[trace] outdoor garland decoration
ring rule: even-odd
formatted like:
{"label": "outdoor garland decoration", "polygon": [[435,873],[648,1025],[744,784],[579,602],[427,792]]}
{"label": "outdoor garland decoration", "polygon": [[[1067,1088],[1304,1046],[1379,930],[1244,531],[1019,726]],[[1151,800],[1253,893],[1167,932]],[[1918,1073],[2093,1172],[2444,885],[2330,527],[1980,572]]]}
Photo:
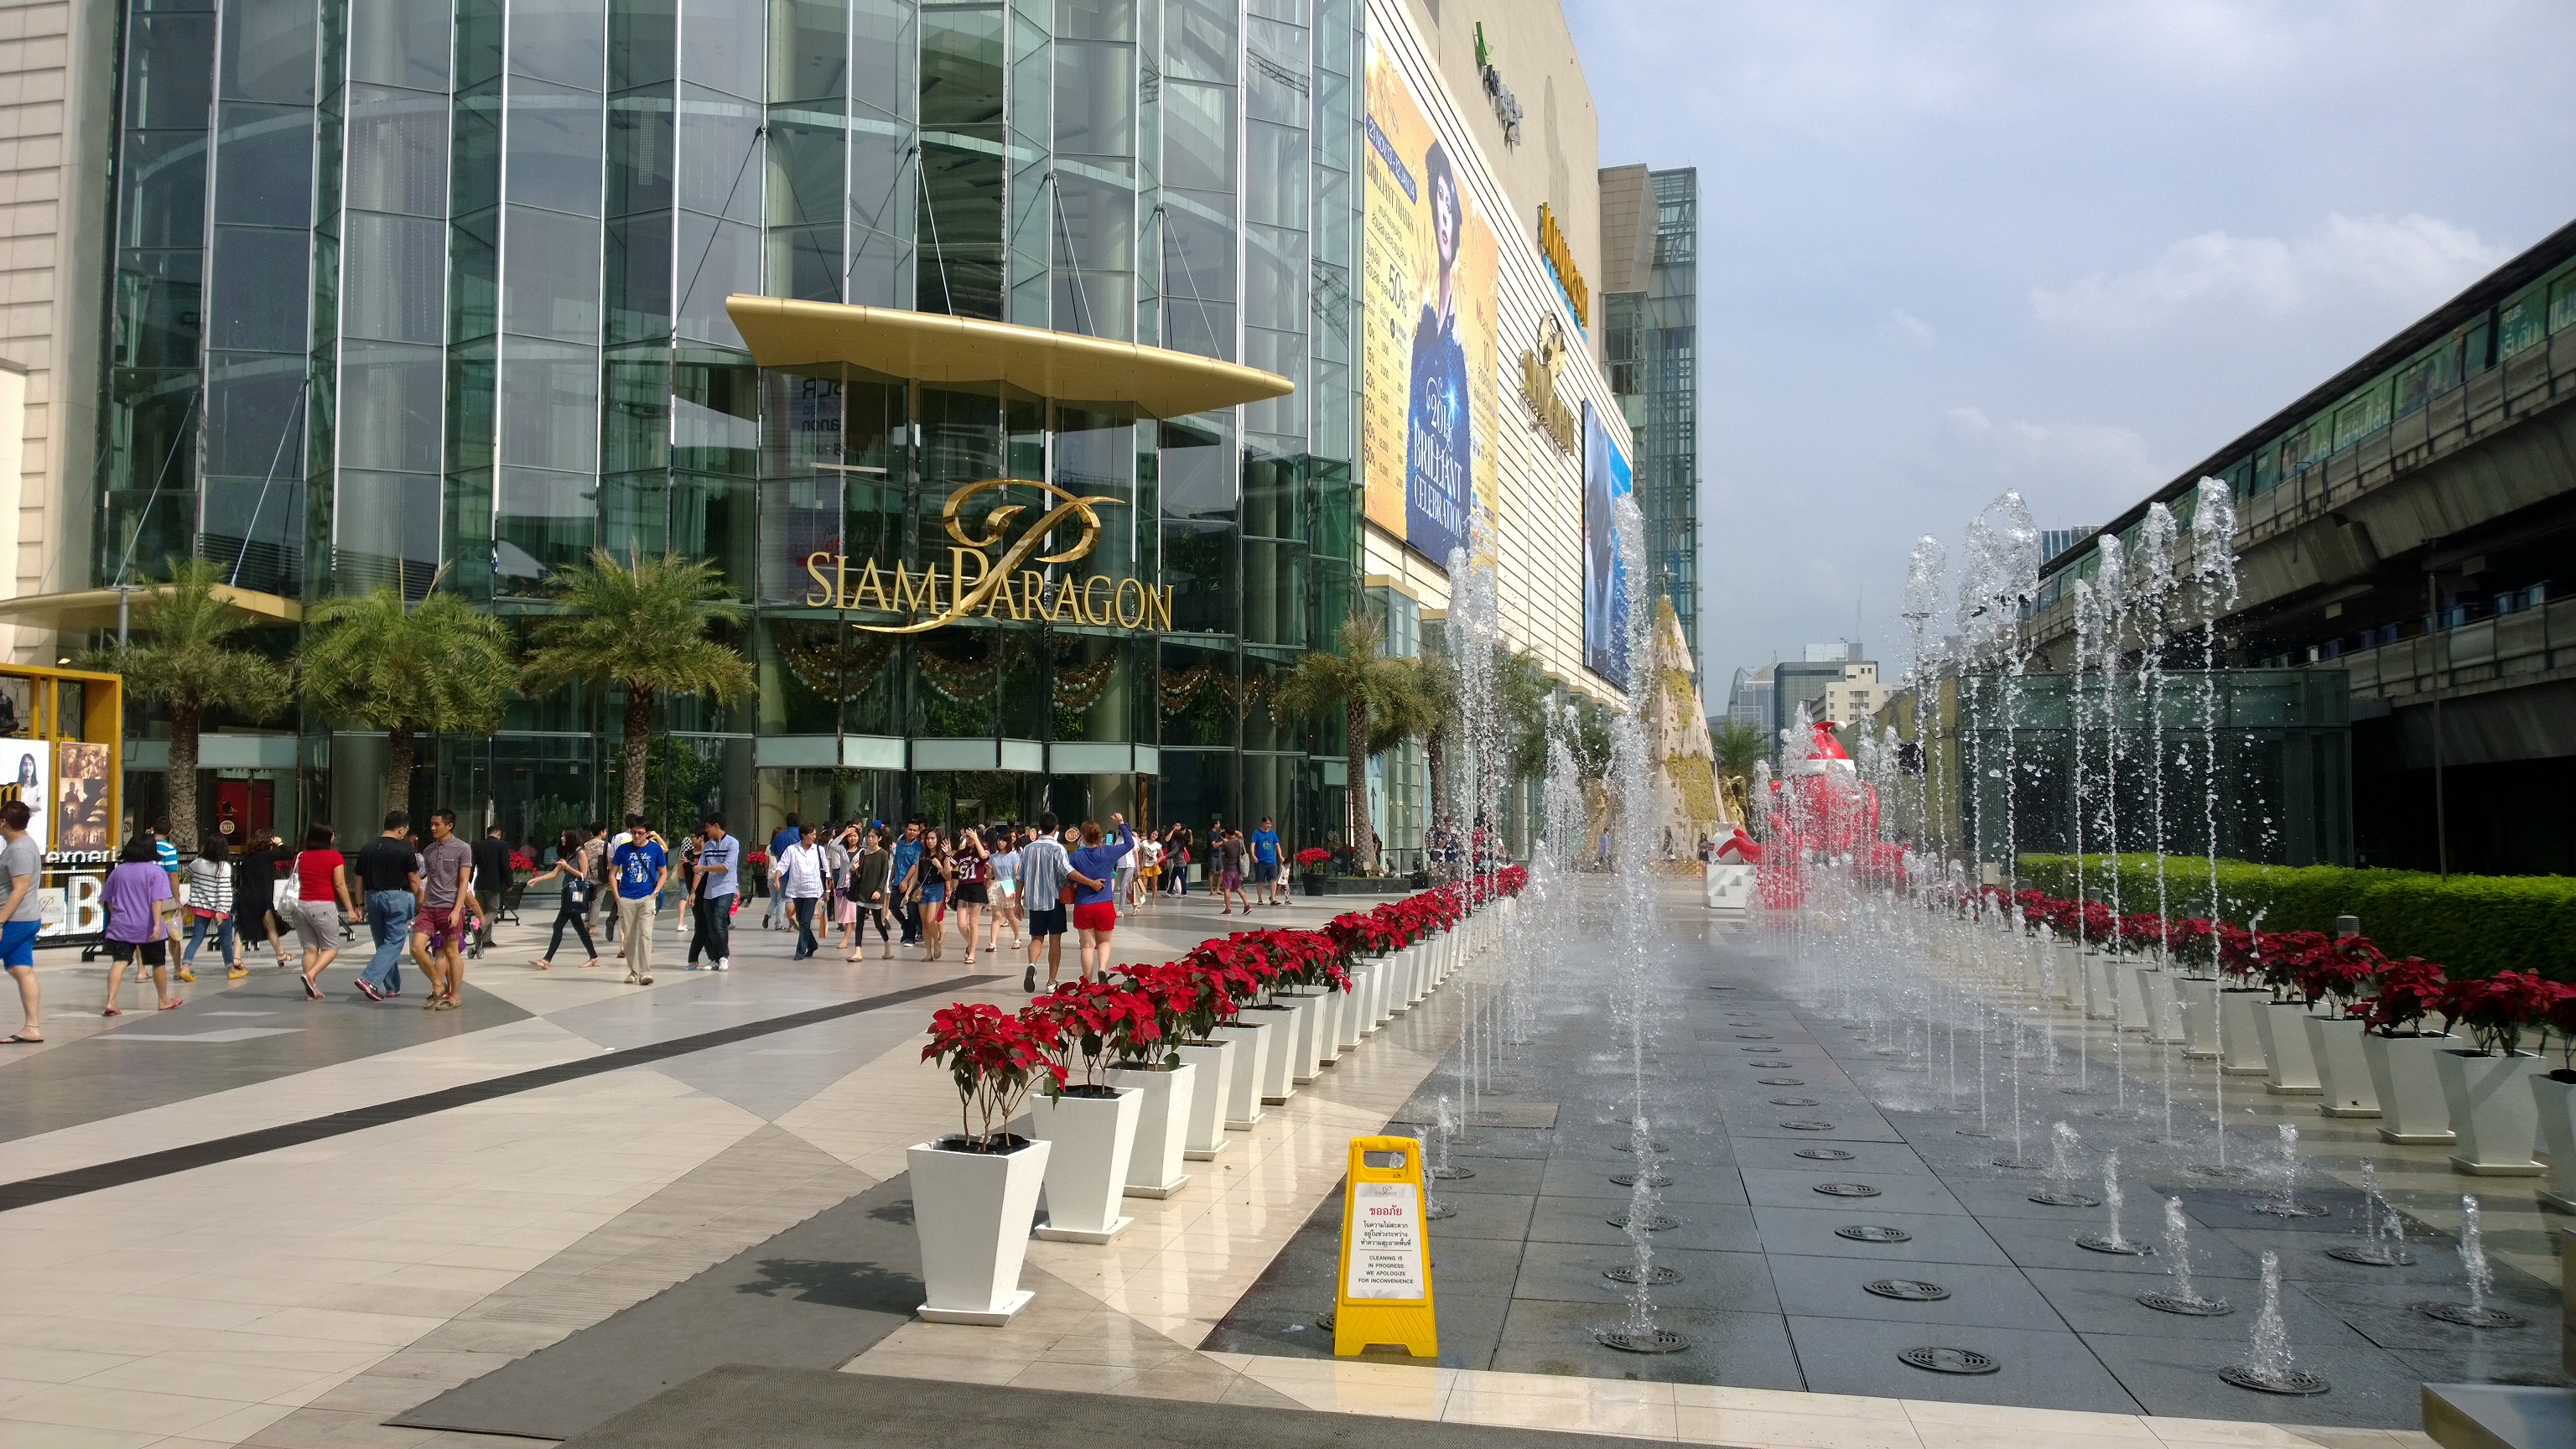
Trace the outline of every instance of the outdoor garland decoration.
{"label": "outdoor garland decoration", "polygon": [[823,699],[841,700],[871,684],[893,651],[896,640],[882,636],[858,636],[837,626],[781,622],[773,626],[781,660],[801,685]]}

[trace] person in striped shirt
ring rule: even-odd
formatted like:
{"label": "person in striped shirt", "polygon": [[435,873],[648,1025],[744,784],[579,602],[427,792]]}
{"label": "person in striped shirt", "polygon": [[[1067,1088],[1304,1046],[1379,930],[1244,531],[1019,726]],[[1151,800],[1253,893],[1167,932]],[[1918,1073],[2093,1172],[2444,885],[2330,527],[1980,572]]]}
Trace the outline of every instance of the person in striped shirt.
{"label": "person in striped shirt", "polygon": [[199,856],[184,867],[185,906],[190,922],[178,978],[183,981],[194,981],[192,963],[199,947],[209,932],[215,933],[229,979],[241,979],[249,973],[236,954],[232,855],[230,843],[218,828],[208,830]]}

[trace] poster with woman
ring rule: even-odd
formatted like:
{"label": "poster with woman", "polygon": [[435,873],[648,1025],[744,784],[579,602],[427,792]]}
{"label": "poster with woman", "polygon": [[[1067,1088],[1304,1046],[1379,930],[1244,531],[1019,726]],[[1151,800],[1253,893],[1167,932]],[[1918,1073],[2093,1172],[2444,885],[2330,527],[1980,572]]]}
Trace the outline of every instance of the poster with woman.
{"label": "poster with woman", "polygon": [[57,743],[60,782],[57,843],[51,848],[64,852],[105,851],[110,849],[110,754],[108,744],[64,741]]}
{"label": "poster with woman", "polygon": [[1363,449],[1366,517],[1442,566],[1465,538],[1470,510],[1496,497],[1498,242],[1463,173],[1469,161],[1457,142],[1439,132],[1381,39],[1371,37],[1367,62],[1366,99]]}
{"label": "poster with woman", "polygon": [[0,804],[15,800],[26,804],[31,812],[28,833],[35,837],[40,852],[55,849],[48,838],[48,805],[52,797],[50,787],[52,747],[47,741],[0,737]]}

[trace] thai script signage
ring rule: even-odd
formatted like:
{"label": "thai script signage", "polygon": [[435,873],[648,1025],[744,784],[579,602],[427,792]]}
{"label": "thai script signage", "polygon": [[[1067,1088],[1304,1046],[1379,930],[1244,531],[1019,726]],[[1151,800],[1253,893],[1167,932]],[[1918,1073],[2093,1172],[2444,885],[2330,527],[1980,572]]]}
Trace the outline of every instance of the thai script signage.
{"label": "thai script signage", "polygon": [[[853,563],[845,554],[814,552],[804,561],[815,588],[803,601],[809,606],[902,614],[907,623],[855,625],[871,632],[902,634],[926,632],[980,614],[990,618],[1163,632],[1171,629],[1173,588],[1156,589],[1142,580],[1037,567],[1078,562],[1093,552],[1101,527],[1099,506],[1123,506],[1123,500],[1105,495],[1079,496],[1048,482],[1001,477],[972,483],[951,493],[943,508],[943,524],[953,543],[945,561],[930,561],[917,573],[900,560],[889,568],[871,557]],[[960,519],[966,505],[983,494],[1007,487],[1033,488],[1056,502],[1012,537],[1011,528],[1029,506],[1010,502],[988,509],[973,532]],[[1067,527],[1078,527],[1077,537],[1047,553],[1049,537]]]}

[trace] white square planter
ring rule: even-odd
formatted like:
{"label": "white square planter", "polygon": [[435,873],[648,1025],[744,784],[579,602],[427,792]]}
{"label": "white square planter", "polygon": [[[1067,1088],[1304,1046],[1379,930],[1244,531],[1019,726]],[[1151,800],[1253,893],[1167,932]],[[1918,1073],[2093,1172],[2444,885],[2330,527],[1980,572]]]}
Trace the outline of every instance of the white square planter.
{"label": "white square planter", "polygon": [[2540,1070],[2528,1077],[2542,1134],[2549,1157],[2549,1184],[2540,1194],[2544,1201],[2562,1211],[2576,1214],[2576,1082],[2559,1081]]}
{"label": "white square planter", "polygon": [[2047,993],[2050,999],[2064,1004],[2080,1004],[2083,998],[2081,967],[2081,952],[2072,940],[2062,938],[2053,942],[2050,984]]}
{"label": "white square planter", "polygon": [[2541,1176],[2545,1170],[2532,1156],[2539,1128],[2536,1098],[2521,1079],[2544,1071],[2545,1063],[2536,1055],[2488,1056],[2456,1048],[2435,1054],[2458,1150],[2448,1160],[2455,1171],[2474,1176]]}
{"label": "white square planter", "polygon": [[2084,1014],[2090,1020],[2117,1020],[2116,988],[2113,973],[2116,963],[2114,958],[2100,951],[2088,949],[2081,958],[2085,991]]}
{"label": "white square planter", "polygon": [[2117,1010],[2118,1029],[2124,1032],[2148,1033],[2151,1027],[2148,1005],[2136,958],[2123,955],[2108,958],[2118,997]]}
{"label": "white square planter", "polygon": [[1375,981],[1380,973],[1374,960],[1356,959],[1347,965],[1351,983],[1350,1002],[1345,1030],[1348,1034],[1347,1048],[1356,1046],[1358,1042],[1376,1030],[1373,998]]}
{"label": "white square planter", "polygon": [[1182,1154],[1189,1161],[1215,1160],[1231,1142],[1225,1135],[1227,1109],[1231,1099],[1238,1045],[1234,1040],[1220,1037],[1204,1042],[1180,1042],[1174,1048],[1196,1072]]}
{"label": "white square planter", "polygon": [[1341,1048],[1339,1042],[1339,1022],[1345,999],[1341,992],[1328,988],[1317,988],[1316,1055],[1318,1072],[1338,1059]]}
{"label": "white square planter", "polygon": [[1302,1086],[1315,1082],[1320,1072],[1322,993],[1318,988],[1296,987],[1277,993],[1277,999],[1294,1011],[1295,1031],[1290,1057],[1293,1084]]}
{"label": "white square planter", "polygon": [[2309,1015],[2302,1021],[2308,1048],[2316,1067],[2323,1100],[2319,1107],[2324,1116],[2339,1118],[2379,1118],[2383,1112],[2362,1050],[2363,1024],[2357,1019]]}
{"label": "white square planter", "polygon": [[1125,1067],[1111,1070],[1107,1075],[1110,1086],[1137,1091],[1141,1099],[1135,1136],[1123,1189],[1124,1195],[1159,1199],[1171,1196],[1190,1180],[1182,1166],[1190,1109],[1199,1072],[1187,1062],[1176,1067]]}
{"label": "white square planter", "polygon": [[2222,1071],[2229,1075],[2261,1076],[2269,1073],[2260,1022],[2272,999],[2267,989],[2247,987],[2222,989],[2220,996]]}
{"label": "white square planter", "polygon": [[2362,1054],[2383,1117],[2377,1135],[2387,1142],[2414,1145],[2441,1145],[2456,1141],[2435,1055],[2463,1043],[2461,1039],[2437,1034],[2391,1037],[2366,1031],[2361,1040]]}
{"label": "white square planter", "polygon": [[2140,965],[2131,967],[2143,1005],[2143,1027],[2150,1043],[2177,1044],[2183,1040],[2174,989],[2176,979],[2172,972],[2159,966]]}
{"label": "white square planter", "polygon": [[2047,942],[2026,934],[2017,937],[2017,958],[2020,988],[2026,993],[2036,994],[2042,989],[2044,968],[2049,950]]}
{"label": "white square planter", "polygon": [[1392,1016],[1395,971],[1391,962],[1383,957],[1370,959],[1371,985],[1368,1003],[1369,1031],[1375,1032],[1383,1029]]}
{"label": "white square planter", "polygon": [[928,1321],[994,1326],[1006,1323],[1035,1296],[1018,1286],[1030,1229],[1052,1145],[1041,1139],[1008,1153],[990,1154],[943,1150],[927,1142],[906,1149],[925,1294],[917,1314]]}
{"label": "white square planter", "polygon": [[2173,983],[2183,1030],[2184,1057],[2189,1060],[2212,1060],[2218,1056],[2218,1003],[2219,983],[2217,978],[2179,977]]}
{"label": "white square planter", "polygon": [[1234,1046],[1221,1115],[1224,1129],[1230,1131],[1249,1131],[1264,1117],[1262,1075],[1275,1051],[1279,1032],[1266,1012],[1256,1017],[1247,1009],[1236,1021],[1217,1027],[1217,1036]]}
{"label": "white square planter", "polygon": [[1337,998],[1337,1025],[1338,1045],[1341,1052],[1355,1051],[1368,1029],[1365,1023],[1367,983],[1363,976],[1354,973],[1349,990],[1334,993]]}
{"label": "white square planter", "polygon": [[1298,1015],[1292,1001],[1279,999],[1275,992],[1272,1004],[1245,1009],[1242,1019],[1266,1024],[1267,1030],[1259,1068],[1258,1089],[1262,1103],[1273,1105],[1284,1104],[1294,1093],[1294,1071]]}
{"label": "white square planter", "polygon": [[1041,1096],[1031,1098],[1028,1135],[1053,1144],[1043,1177],[1048,1223],[1033,1230],[1041,1239],[1094,1243],[1110,1242],[1133,1221],[1119,1209],[1139,1119],[1142,1095],[1129,1089],[1113,1097]]}
{"label": "white square planter", "polygon": [[2266,1088],[2268,1094],[2286,1096],[2321,1095],[2322,1090],[2301,1022],[2310,1012],[2305,1002],[2268,1002],[2256,1013],[2256,1022],[2268,1070]]}

